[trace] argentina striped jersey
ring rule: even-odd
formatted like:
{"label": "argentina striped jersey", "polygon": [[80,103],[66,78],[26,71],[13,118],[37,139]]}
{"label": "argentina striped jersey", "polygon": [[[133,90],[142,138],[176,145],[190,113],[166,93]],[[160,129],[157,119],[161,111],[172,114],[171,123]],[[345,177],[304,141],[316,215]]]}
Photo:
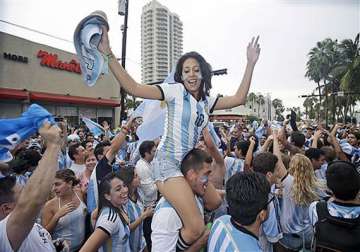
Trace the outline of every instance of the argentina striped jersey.
{"label": "argentina striped jersey", "polygon": [[229,215],[224,215],[215,220],[211,230],[208,242],[208,252],[256,252],[260,252],[262,251],[259,245],[258,239],[251,233],[244,228],[241,228],[234,225]]}
{"label": "argentina striped jersey", "polygon": [[192,149],[198,141],[203,129],[207,124],[209,119],[208,115],[212,110],[216,104],[217,98],[207,97],[198,101],[186,90],[182,84],[178,83],[179,84],[162,84],[158,86],[162,93],[167,106],[167,111],[165,121],[165,125],[164,134],[158,147],[158,151],[165,153],[169,158],[181,161],[188,151]]}
{"label": "argentina striped jersey", "polygon": [[130,232],[128,225],[124,225],[121,220],[119,214],[115,210],[108,207],[104,207],[101,211],[100,215],[97,220],[96,224],[96,228],[100,229],[106,233],[109,237],[109,238],[98,251],[101,252],[119,251],[126,252],[131,252],[129,240]]}
{"label": "argentina striped jersey", "polygon": [[[143,251],[146,245],[145,239],[143,235],[143,224],[141,221],[141,224],[134,230],[130,232],[130,245],[131,251],[135,252],[138,251]],[[136,203],[129,199],[126,205],[125,211],[126,210],[130,220],[130,223],[132,223],[141,216],[142,210],[138,203]]]}

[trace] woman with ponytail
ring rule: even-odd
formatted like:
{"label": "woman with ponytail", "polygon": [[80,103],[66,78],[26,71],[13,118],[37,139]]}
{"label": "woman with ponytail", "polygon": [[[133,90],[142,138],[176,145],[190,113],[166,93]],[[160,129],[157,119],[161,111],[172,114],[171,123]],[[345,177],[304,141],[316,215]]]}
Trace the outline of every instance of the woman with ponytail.
{"label": "woman with ponytail", "polygon": [[128,200],[128,186],[122,177],[115,173],[108,173],[102,180],[99,187],[99,201],[98,214],[95,227],[95,230],[81,249],[80,252],[100,251],[103,252],[114,251],[131,252],[129,240],[130,234],[129,223],[129,219],[124,208]]}
{"label": "woman with ponytail", "polygon": [[71,251],[75,251],[79,250],[85,239],[85,218],[87,213],[82,192],[75,186],[79,184],[79,181],[72,170],[68,169],[56,171],[54,186],[53,184],[53,190],[56,196],[45,204],[43,211],[42,224],[51,234],[53,239],[61,239],[66,241],[69,245]]}

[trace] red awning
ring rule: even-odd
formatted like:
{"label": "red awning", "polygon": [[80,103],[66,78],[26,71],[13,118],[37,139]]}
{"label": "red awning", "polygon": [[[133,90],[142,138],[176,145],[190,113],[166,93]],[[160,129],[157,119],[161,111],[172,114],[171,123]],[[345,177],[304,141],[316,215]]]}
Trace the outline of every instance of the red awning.
{"label": "red awning", "polygon": [[0,88],[0,98],[3,99],[12,99],[21,100],[25,100],[29,98],[29,94],[28,91],[14,89],[4,88]]}
{"label": "red awning", "polygon": [[120,103],[116,100],[99,98],[79,97],[81,96],[62,95],[54,94],[39,92],[30,92],[30,100],[41,101],[56,102],[60,103],[81,104],[87,105],[102,106],[107,106],[116,107],[120,106]]}
{"label": "red awning", "polygon": [[244,117],[245,116],[237,115],[224,115],[218,114],[216,115],[210,115],[210,119],[213,120],[238,120]]}
{"label": "red awning", "polygon": [[29,99],[31,101],[43,101],[60,103],[75,104],[89,105],[98,106],[105,106],[116,107],[120,106],[119,101],[110,99],[96,98],[85,97],[66,95],[53,94],[49,93],[27,91],[15,89],[5,88],[0,88],[0,99],[6,99],[25,100]]}

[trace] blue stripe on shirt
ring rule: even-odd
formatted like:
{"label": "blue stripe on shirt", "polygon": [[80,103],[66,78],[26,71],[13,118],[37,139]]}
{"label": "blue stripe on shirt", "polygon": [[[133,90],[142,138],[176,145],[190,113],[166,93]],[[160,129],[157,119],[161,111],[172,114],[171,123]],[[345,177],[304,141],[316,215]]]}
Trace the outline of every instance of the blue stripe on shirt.
{"label": "blue stripe on shirt", "polygon": [[183,103],[182,113],[181,124],[181,147],[183,155],[186,155],[187,151],[188,153],[189,145],[189,132],[188,134],[190,120],[191,112],[191,104],[188,93],[185,91],[184,90]]}

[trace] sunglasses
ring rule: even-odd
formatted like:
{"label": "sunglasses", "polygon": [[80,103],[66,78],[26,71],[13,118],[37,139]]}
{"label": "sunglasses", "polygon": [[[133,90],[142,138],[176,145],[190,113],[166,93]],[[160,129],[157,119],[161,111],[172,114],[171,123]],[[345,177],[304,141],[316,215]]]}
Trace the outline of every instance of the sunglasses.
{"label": "sunglasses", "polygon": [[266,210],[267,209],[269,204],[274,201],[276,196],[274,195],[276,194],[270,193],[271,197],[266,203],[266,204],[263,205],[257,213],[258,215],[262,210]]}

